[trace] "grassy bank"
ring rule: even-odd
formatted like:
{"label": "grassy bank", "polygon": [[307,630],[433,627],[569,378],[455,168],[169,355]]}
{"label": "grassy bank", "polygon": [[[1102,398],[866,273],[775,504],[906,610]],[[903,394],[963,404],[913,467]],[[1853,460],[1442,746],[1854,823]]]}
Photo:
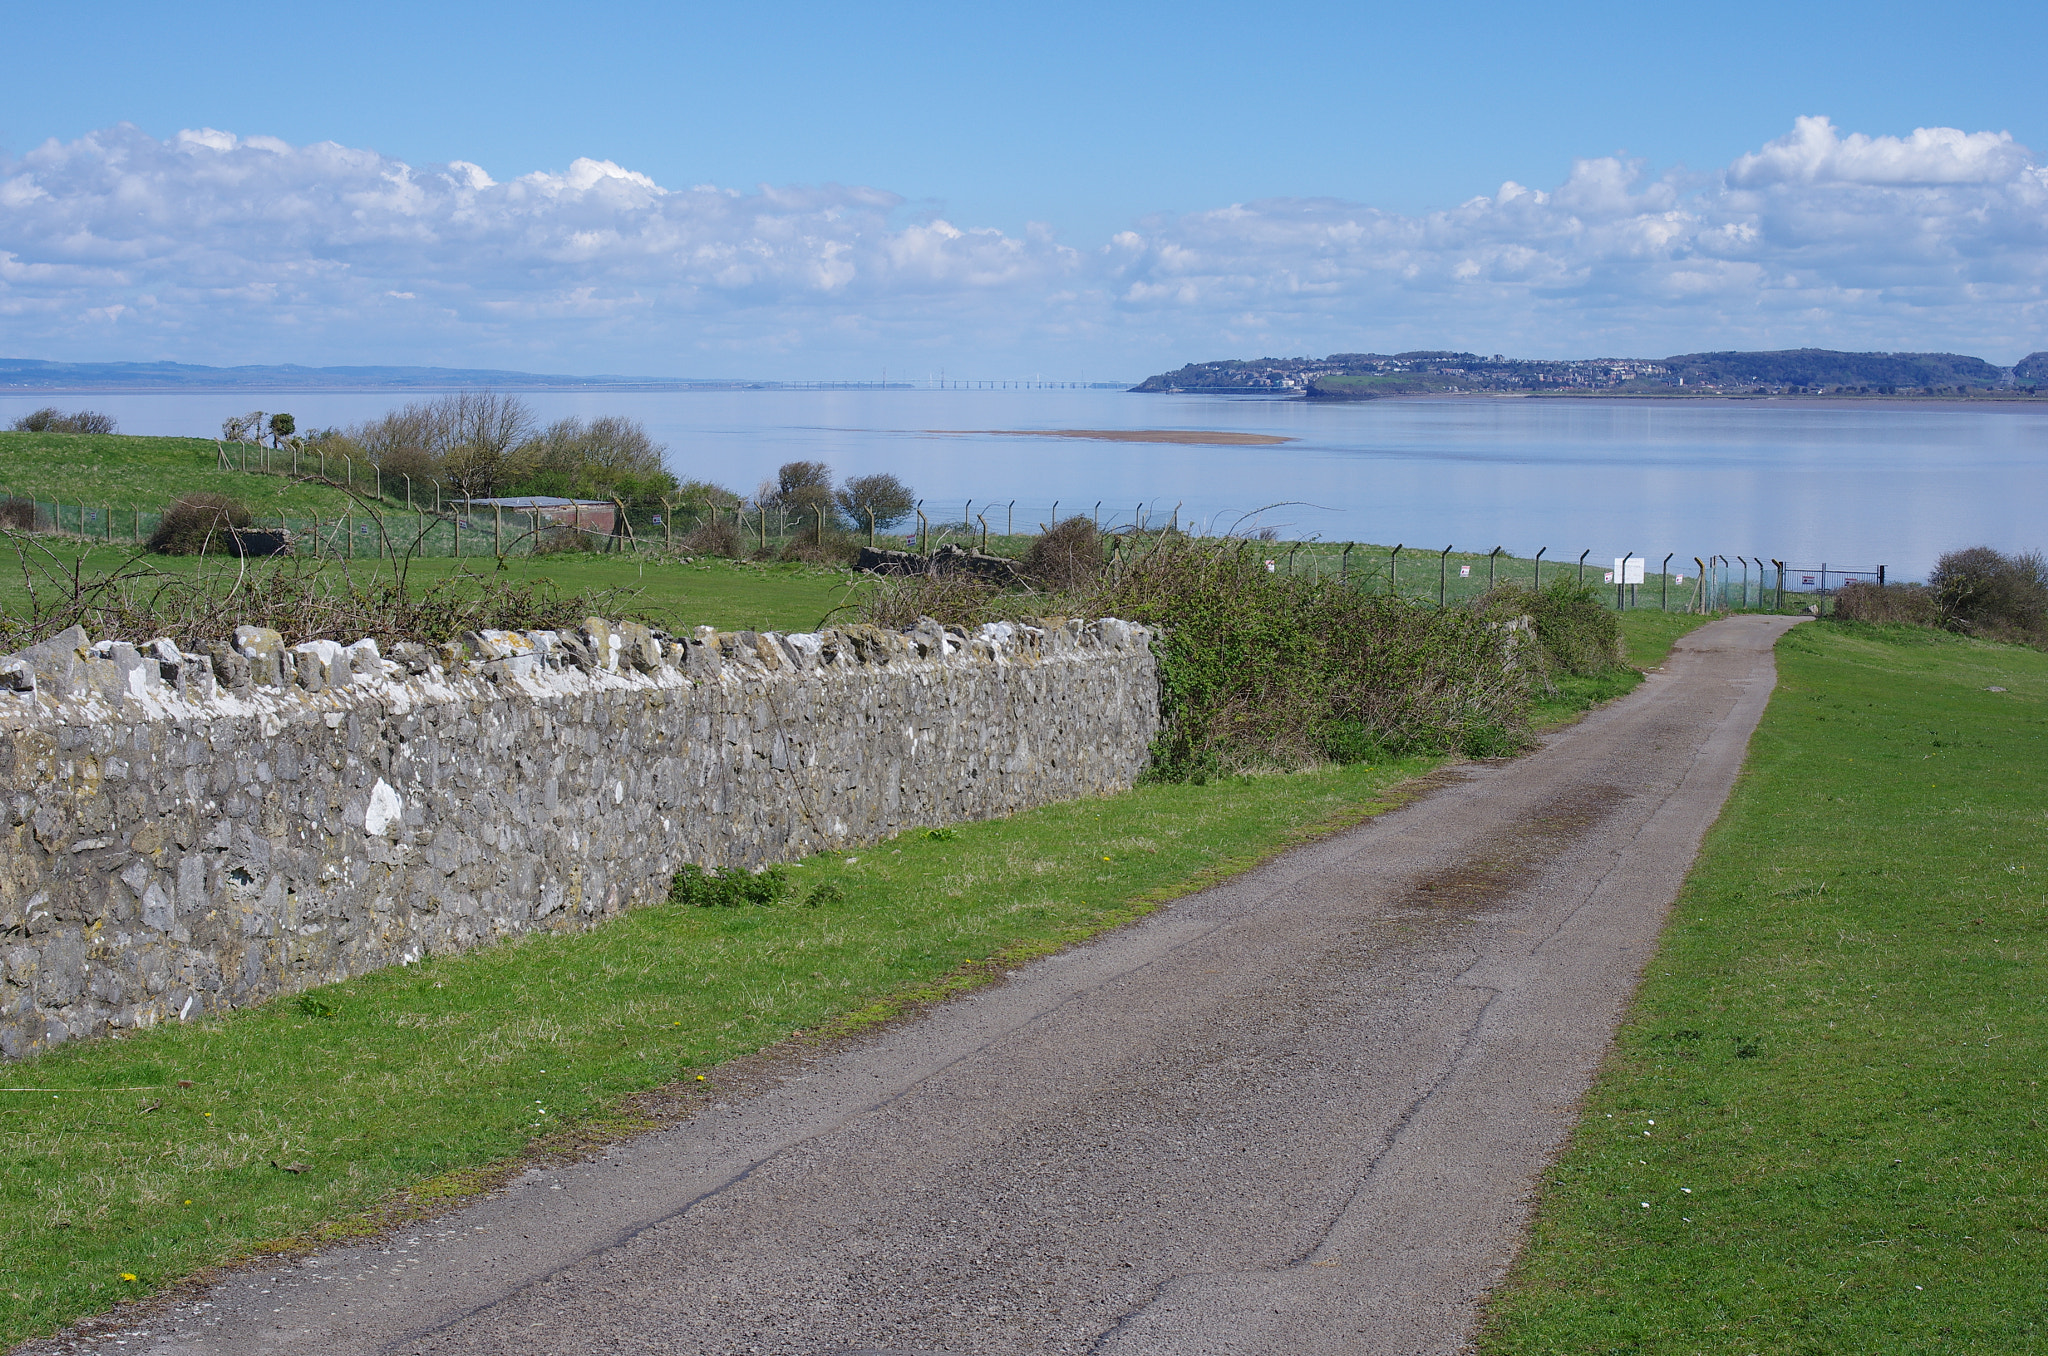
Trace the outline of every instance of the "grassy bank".
{"label": "grassy bank", "polygon": [[[209,439],[0,431],[0,489],[12,494],[71,505],[83,502],[95,510],[110,505],[115,509],[113,527],[117,538],[129,535],[133,510],[153,515],[180,494],[193,491],[219,492],[240,500],[261,518],[277,515],[333,517],[347,511],[352,501],[342,489],[294,481],[290,476],[249,474],[219,469],[216,444]],[[272,453],[273,463],[290,467],[290,453]],[[329,467],[335,479],[341,478],[340,466]]]}
{"label": "grassy bank", "polygon": [[2048,1156],[2041,1085],[2048,1020],[2048,655],[1918,631],[1829,625],[1799,627],[1779,644],[1780,686],[1752,746],[1747,769],[1691,876],[1571,1147],[1548,1178],[1529,1250],[1494,1303],[1483,1350],[1490,1353],[2026,1351],[2048,1346]]}
{"label": "grassy bank", "polygon": [[582,935],[539,935],[467,955],[386,971],[202,1022],[59,1050],[7,1069],[14,1090],[0,1095],[0,1342],[19,1338],[378,1205],[405,1189],[444,1195],[484,1180],[465,1176],[546,1141],[634,1123],[621,1098],[696,1074],[799,1032],[855,1026],[1143,913],[1152,905],[1269,855],[1318,827],[1356,821],[1430,763],[1413,759],[1393,764],[1140,789],[818,858],[792,868],[790,897],[775,908],[650,907]]}

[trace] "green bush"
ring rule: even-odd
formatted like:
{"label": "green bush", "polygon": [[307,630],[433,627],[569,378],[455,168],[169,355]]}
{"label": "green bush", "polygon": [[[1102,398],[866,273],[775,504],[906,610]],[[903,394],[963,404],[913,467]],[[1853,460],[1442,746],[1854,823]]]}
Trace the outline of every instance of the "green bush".
{"label": "green bush", "polygon": [[1531,612],[1574,662],[1590,664],[1596,651],[1613,667],[1619,627],[1591,595],[1549,593],[1485,608],[1436,609],[1401,597],[1365,592],[1333,577],[1274,574],[1241,541],[1219,545],[1167,535],[1112,566],[1076,571],[1076,587],[1040,593],[1007,592],[965,576],[911,576],[887,581],[869,594],[862,615],[873,624],[902,628],[925,616],[959,627],[1021,616],[1118,617],[1156,627],[1163,721],[1148,776],[1160,780],[1198,779],[1247,768],[1294,768],[1322,762],[1370,762],[1420,751],[1455,751],[1482,758],[1512,752],[1526,743],[1531,690],[1548,663],[1533,645],[1520,647],[1505,620]]}
{"label": "green bush", "polygon": [[1594,588],[1563,579],[1539,591],[1515,583],[1501,585],[1475,601],[1474,607],[1496,623],[1509,622],[1522,615],[1530,618],[1546,673],[1560,673],[1578,677],[1594,677],[1622,666],[1620,621]]}
{"label": "green bush", "polygon": [[2039,643],[2048,638],[2048,560],[2038,553],[2002,553],[1990,547],[1980,546],[1943,554],[1930,574],[1929,585],[1952,628],[1988,639]]}
{"label": "green bush", "polygon": [[1153,748],[1153,777],[1170,780],[1248,766],[1295,767],[1322,761],[1368,761],[1413,750],[1506,751],[1525,739],[1530,691],[1529,672],[1512,661],[1505,630],[1471,609],[1436,610],[1395,597],[1362,592],[1332,578],[1273,575],[1239,543],[1220,548],[1176,539],[1133,559],[1062,610],[1083,615],[1120,617],[1162,628],[1155,646],[1160,666],[1164,727]]}

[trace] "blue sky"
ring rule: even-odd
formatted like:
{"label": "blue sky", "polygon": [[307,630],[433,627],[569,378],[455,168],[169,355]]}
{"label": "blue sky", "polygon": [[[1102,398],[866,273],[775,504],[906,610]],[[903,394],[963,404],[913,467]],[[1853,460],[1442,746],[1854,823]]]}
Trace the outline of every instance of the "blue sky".
{"label": "blue sky", "polygon": [[[1121,377],[1217,355],[1426,346],[1559,354],[1766,346],[1959,347],[2005,361],[2048,344],[2038,146],[2048,146],[2037,9],[1992,3],[1957,19],[1906,5],[1112,6],[269,5],[82,5],[1,10],[14,53],[0,105],[0,348],[19,356],[309,362],[423,361],[702,375],[869,376],[880,370]],[[364,185],[450,165],[474,196],[363,206]],[[1805,157],[1731,186],[1733,168],[1790,139]],[[1913,142],[1915,129],[1953,129],[1963,140]],[[1798,119],[1827,118],[1828,146]]]}

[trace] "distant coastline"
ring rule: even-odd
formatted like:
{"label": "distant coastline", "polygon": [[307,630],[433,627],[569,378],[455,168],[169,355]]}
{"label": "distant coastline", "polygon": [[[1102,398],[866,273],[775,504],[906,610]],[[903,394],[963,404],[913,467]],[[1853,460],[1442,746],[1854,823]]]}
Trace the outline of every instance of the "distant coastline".
{"label": "distant coastline", "polygon": [[1694,353],[1664,358],[1524,359],[1450,351],[1416,351],[1397,354],[1341,353],[1322,358],[1268,358],[1197,363],[1145,379],[1133,392],[1247,395],[1327,401],[1360,401],[1419,396],[1473,396],[1539,398],[1749,399],[1794,397],[1839,400],[2033,401],[2048,393],[2048,352],[2036,352],[2007,368],[1973,356],[1945,353],[1850,352],[1801,349]]}

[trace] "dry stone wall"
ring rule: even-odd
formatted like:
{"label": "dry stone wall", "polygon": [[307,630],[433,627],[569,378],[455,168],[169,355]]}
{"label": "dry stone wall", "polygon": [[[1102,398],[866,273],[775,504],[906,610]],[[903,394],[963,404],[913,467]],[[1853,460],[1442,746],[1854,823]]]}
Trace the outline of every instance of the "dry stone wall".
{"label": "dry stone wall", "polygon": [[592,619],[575,632],[482,632],[443,648],[314,642],[287,648],[277,633],[244,627],[233,645],[193,655],[168,642],[92,645],[79,630],[0,660],[0,759],[8,786],[0,895],[0,1053],[17,1058],[65,1040],[184,1018],[537,929],[572,929],[660,897],[681,865],[745,866],[879,840],[907,827],[976,819],[1130,785],[1158,725],[1158,682],[1147,630],[1118,621],[888,631],[872,628],[790,635],[702,630],[687,638]]}

